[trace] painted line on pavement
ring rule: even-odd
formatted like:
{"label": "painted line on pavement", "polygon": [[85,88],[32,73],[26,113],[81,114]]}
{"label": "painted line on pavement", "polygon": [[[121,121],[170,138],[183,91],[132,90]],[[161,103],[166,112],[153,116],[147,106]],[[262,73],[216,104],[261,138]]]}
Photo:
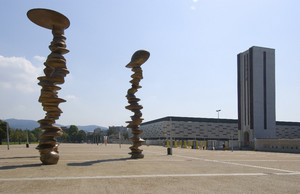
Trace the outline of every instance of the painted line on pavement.
{"label": "painted line on pavement", "polygon": [[184,177],[214,177],[235,176],[258,176],[279,175],[300,175],[300,172],[296,172],[294,173],[238,173],[218,174],[167,174],[147,175],[130,175],[110,176],[88,176],[68,177],[42,177],[22,178],[0,178],[0,181],[40,181],[59,180],[70,180],[91,179],[120,179],[141,178],[155,178]]}
{"label": "painted line on pavement", "polygon": [[[204,159],[200,158],[187,156],[177,155],[178,154],[174,155],[173,153],[173,156],[185,158],[197,160],[209,162],[221,163],[226,164],[241,166],[246,167],[256,168],[260,169],[271,170],[283,172],[288,173],[298,173],[297,171],[293,171],[282,169],[268,167],[264,167],[255,165],[244,164],[232,162],[219,160]],[[154,153],[153,151],[152,153]]]}
{"label": "painted line on pavement", "polygon": [[178,177],[208,177],[227,176],[265,176],[269,174],[261,173],[233,173],[231,174],[168,174],[148,175],[130,175],[110,176],[88,176],[68,177],[42,177],[22,178],[0,178],[0,181],[28,181],[47,180],[68,180],[87,179],[115,179],[134,178],[151,178]]}
{"label": "painted line on pavement", "polygon": [[291,173],[299,173],[295,171],[293,171],[282,169],[268,167],[265,167],[254,165],[243,164],[231,162],[229,162],[217,160],[204,159],[193,157],[177,155],[174,155],[174,156],[186,158],[198,160],[210,162],[213,162],[227,164],[241,166],[254,168],[270,170],[278,171],[282,172]]}
{"label": "painted line on pavement", "polygon": [[[146,159],[142,160],[138,160],[128,159],[129,160],[125,160],[123,161],[130,162],[136,162],[140,163],[140,162],[144,163],[155,162],[184,162],[187,160],[179,160],[181,159],[177,160],[144,160]],[[40,160],[34,159],[30,160],[26,159],[28,160],[9,161],[9,160],[4,161],[0,161],[0,165],[1,163],[8,164],[19,164],[21,162],[35,162]],[[67,159],[63,160],[65,159],[60,159],[59,162],[85,162],[98,161],[96,160],[74,160],[70,159],[70,160]],[[98,159],[99,163],[101,163],[101,159]],[[120,161],[116,161],[114,162],[118,162]]]}
{"label": "painted line on pavement", "polygon": [[220,160],[218,161],[231,162],[300,162],[300,160]]}

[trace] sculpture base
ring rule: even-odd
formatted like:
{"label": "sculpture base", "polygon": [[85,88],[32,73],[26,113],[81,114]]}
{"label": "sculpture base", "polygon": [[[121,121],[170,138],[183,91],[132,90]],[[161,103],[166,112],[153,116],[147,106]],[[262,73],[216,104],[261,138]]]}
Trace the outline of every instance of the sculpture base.
{"label": "sculpture base", "polygon": [[128,153],[131,154],[131,159],[140,159],[144,158],[144,155],[141,153],[134,153],[130,152],[132,153]]}
{"label": "sculpture base", "polygon": [[59,155],[57,150],[57,146],[56,146],[52,148],[41,148],[37,147],[36,149],[38,149],[40,153],[40,158],[41,162],[45,165],[50,165],[57,164],[59,159]]}

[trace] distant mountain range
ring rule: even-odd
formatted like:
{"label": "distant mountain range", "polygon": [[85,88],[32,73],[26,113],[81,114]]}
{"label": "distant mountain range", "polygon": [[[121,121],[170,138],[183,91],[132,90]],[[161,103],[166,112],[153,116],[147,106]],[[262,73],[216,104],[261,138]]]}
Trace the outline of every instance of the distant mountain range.
{"label": "distant mountain range", "polygon": [[[34,120],[29,120],[17,119],[11,118],[13,119],[7,119],[3,121],[8,122],[10,128],[20,129],[24,130],[27,129],[32,130],[40,126],[38,122]],[[104,129],[102,130],[106,130],[109,128],[105,127],[96,125],[86,125],[88,126],[75,125],[77,126],[79,130],[83,130],[87,132],[93,131],[94,129],[99,128]],[[64,126],[66,125],[55,124],[56,126],[63,127],[68,127],[71,125]]]}

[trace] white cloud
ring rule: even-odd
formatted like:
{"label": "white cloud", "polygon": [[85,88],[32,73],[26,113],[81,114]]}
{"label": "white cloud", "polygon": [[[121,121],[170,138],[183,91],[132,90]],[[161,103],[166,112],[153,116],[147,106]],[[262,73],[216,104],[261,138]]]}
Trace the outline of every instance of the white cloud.
{"label": "white cloud", "polygon": [[[192,10],[196,10],[196,6],[195,5],[191,5],[193,6],[190,6],[191,11]],[[191,0],[195,3],[197,3],[199,1],[197,0]]]}
{"label": "white cloud", "polygon": [[12,85],[10,83],[6,82],[1,82],[0,80],[0,88],[2,88],[7,89],[12,87]]}
{"label": "white cloud", "polygon": [[45,62],[46,60],[46,58],[42,56],[34,56],[33,58],[39,62]]}
{"label": "white cloud", "polygon": [[72,95],[68,95],[67,94],[66,99],[72,100],[76,99],[76,96]]}
{"label": "white cloud", "polygon": [[26,92],[32,92],[38,88],[37,85],[38,80],[37,79],[38,76],[41,75],[42,69],[42,67],[35,67],[30,61],[25,58],[21,57],[5,57],[0,55],[0,88],[7,89],[15,89],[19,91]]}

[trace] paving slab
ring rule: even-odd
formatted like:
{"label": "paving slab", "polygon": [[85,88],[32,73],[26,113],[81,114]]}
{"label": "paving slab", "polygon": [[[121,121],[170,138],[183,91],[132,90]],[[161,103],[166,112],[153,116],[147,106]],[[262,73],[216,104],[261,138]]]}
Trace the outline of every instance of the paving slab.
{"label": "paving slab", "polygon": [[167,155],[167,148],[160,146],[141,146],[146,158],[136,160],[130,159],[128,154],[130,145],[109,144],[106,146],[102,144],[61,144],[59,147],[60,159],[57,165],[41,165],[39,158],[39,153],[35,148],[35,144],[26,149],[24,145],[12,145],[8,151],[5,145],[0,145],[0,193],[125,193],[300,193],[300,154],[247,151],[220,151],[173,148],[173,155]]}

